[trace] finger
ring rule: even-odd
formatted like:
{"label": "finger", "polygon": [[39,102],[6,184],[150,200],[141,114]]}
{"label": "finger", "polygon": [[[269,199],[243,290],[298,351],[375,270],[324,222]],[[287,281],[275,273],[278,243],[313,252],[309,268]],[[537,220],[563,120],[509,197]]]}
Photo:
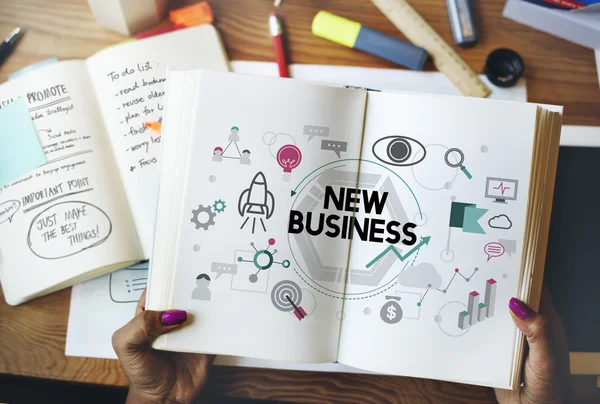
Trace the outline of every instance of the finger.
{"label": "finger", "polygon": [[513,320],[517,327],[522,331],[526,338],[529,346],[529,359],[535,362],[539,360],[552,357],[552,343],[553,337],[550,323],[546,317],[536,312],[523,302],[515,298],[510,299],[509,306]]}
{"label": "finger", "polygon": [[136,315],[145,310],[147,287],[143,292],[137,304],[135,313]]}
{"label": "finger", "polygon": [[142,348],[146,348],[159,336],[172,331],[178,327],[187,320],[187,312],[178,310],[162,312],[146,310],[138,314],[128,323],[123,327],[115,332],[113,336],[113,347],[117,353],[135,351]]}

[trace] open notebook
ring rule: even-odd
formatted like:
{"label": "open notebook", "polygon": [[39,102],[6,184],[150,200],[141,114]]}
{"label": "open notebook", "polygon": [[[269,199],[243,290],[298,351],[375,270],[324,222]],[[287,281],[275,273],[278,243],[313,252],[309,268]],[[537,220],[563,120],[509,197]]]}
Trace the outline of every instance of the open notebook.
{"label": "open notebook", "polygon": [[200,71],[170,71],[168,81],[155,242],[148,283],[147,307],[152,310],[183,309],[190,313],[191,324],[154,342],[158,349],[211,353],[296,362],[336,362],[371,371],[509,388],[517,386],[523,342],[505,307],[514,295],[536,306],[539,298],[562,114],[537,105],[428,95],[383,93],[325,87],[294,81]]}
{"label": "open notebook", "polygon": [[0,278],[7,303],[14,305],[148,258],[151,250],[158,172],[158,153],[162,136],[144,126],[144,122],[160,120],[164,108],[165,74],[168,64],[191,68],[204,68],[222,71],[228,70],[226,57],[216,30],[209,24],[117,46],[102,51],[86,60],[66,61],[41,68],[0,86],[0,107],[20,97],[26,101],[48,161],[46,164],[0,189]]}

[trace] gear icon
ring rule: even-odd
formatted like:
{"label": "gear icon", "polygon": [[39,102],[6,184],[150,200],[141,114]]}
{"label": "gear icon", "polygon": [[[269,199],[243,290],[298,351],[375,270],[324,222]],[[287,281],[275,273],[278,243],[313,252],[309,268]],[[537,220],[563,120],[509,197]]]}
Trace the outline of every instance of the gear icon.
{"label": "gear icon", "polygon": [[[192,210],[192,217],[190,221],[195,224],[195,229],[201,229],[208,230],[208,227],[214,225],[215,223],[214,219],[216,215],[212,210],[210,206],[199,205],[198,209]],[[208,216],[208,220],[202,223],[199,219],[199,215],[205,212]]]}
{"label": "gear icon", "polygon": [[215,201],[212,207],[213,207],[214,212],[219,213],[221,213],[225,211],[226,205],[224,201],[219,199]]}

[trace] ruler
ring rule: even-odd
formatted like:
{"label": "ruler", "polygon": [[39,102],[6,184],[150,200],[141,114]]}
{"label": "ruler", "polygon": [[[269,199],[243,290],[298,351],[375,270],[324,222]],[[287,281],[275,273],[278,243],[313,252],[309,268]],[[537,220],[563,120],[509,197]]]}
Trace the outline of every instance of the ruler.
{"label": "ruler", "polygon": [[427,50],[438,70],[446,75],[451,82],[466,96],[480,97],[484,98],[490,95],[491,91],[479,78],[476,74],[465,62],[421,16],[406,0],[371,0],[388,19],[414,44]]}

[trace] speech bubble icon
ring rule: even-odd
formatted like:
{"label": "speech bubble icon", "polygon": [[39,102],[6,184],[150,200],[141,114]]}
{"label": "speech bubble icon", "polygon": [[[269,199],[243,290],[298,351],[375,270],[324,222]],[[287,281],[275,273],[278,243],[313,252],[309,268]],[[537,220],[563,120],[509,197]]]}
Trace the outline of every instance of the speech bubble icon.
{"label": "speech bubble icon", "polygon": [[78,201],[70,201],[58,203],[47,208],[32,219],[27,238],[28,246],[34,254],[43,259],[55,259],[68,257],[97,246],[105,242],[112,232],[112,224],[110,218],[99,208],[86,202]]}
{"label": "speech bubble icon", "polygon": [[347,150],[347,142],[340,141],[336,141],[322,140],[321,147],[322,150],[330,150],[335,152],[339,159],[340,157],[341,159],[341,152],[346,152]]}
{"label": "speech bubble icon", "polygon": [[303,135],[308,136],[309,136],[308,142],[310,142],[313,138],[318,136],[321,137],[329,137],[330,128],[326,127],[306,125],[305,125],[303,129]]}
{"label": "speech bubble icon", "polygon": [[21,206],[21,203],[17,200],[10,200],[0,204],[0,224],[7,221],[11,223],[14,216]]}
{"label": "speech bubble icon", "polygon": [[516,244],[516,240],[514,240],[498,239],[499,243],[504,246],[506,254],[507,253],[512,259],[512,254],[516,253],[516,249],[517,245]]}
{"label": "speech bubble icon", "polygon": [[503,255],[505,251],[505,247],[501,244],[497,242],[491,242],[487,244],[486,244],[484,248],[484,251],[488,257],[487,261],[494,257],[499,257]]}
{"label": "speech bubble icon", "polygon": [[131,303],[139,301],[141,295],[147,286],[148,271],[147,264],[145,268],[138,268],[134,265],[124,269],[111,273],[109,279],[109,295],[112,301],[116,303]]}
{"label": "speech bubble icon", "polygon": [[227,274],[236,275],[237,273],[238,266],[234,264],[230,264],[217,262],[213,262],[211,266],[211,272],[216,273],[217,273],[215,280],[219,279],[223,274]]}

